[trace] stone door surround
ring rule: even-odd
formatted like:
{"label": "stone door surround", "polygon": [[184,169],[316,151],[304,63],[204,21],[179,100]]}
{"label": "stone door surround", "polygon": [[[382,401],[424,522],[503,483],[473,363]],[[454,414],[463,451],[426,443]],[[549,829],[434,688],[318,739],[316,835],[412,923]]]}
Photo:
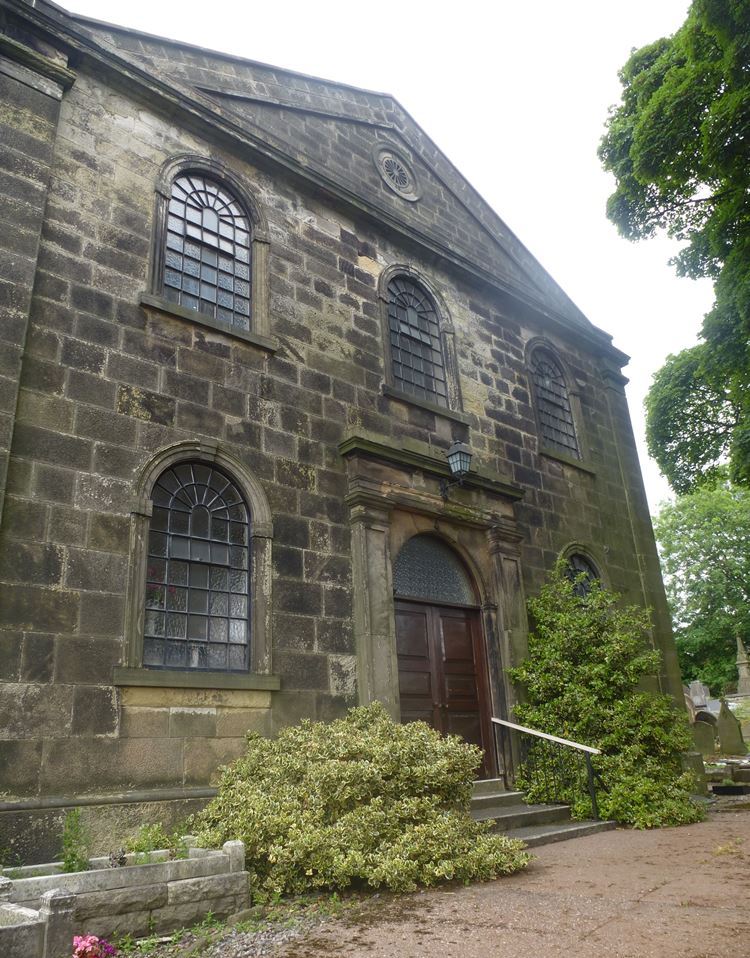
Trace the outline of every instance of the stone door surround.
{"label": "stone door surround", "polygon": [[[514,504],[523,494],[518,487],[474,473],[460,490],[452,490],[448,503],[439,495],[439,478],[448,474],[447,463],[433,451],[398,450],[375,441],[370,437],[350,436],[338,447],[347,464],[348,490],[346,497],[352,534],[353,598],[359,699],[362,704],[380,700],[397,721],[400,715],[392,563],[402,545],[415,534],[428,533],[442,537],[462,557],[478,589],[486,651],[491,714],[505,718],[517,697],[504,671],[526,655],[528,630],[520,564],[520,546],[523,536],[514,516]],[[498,756],[498,767],[507,768],[509,756]]]}

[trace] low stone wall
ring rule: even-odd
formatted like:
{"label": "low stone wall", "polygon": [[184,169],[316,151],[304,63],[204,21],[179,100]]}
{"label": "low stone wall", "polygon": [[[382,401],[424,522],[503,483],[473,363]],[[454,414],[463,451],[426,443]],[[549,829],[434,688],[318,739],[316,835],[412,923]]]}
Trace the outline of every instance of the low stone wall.
{"label": "low stone wall", "polygon": [[46,923],[40,912],[4,902],[0,907],[0,954],[5,958],[25,958],[45,955],[45,933]]}
{"label": "low stone wall", "polygon": [[[0,879],[0,956],[7,958],[70,958],[73,934],[93,934],[107,937],[124,934],[143,936],[152,933],[164,933],[201,921],[208,912],[223,918],[247,906],[249,897],[248,875],[244,870],[245,849],[243,842],[228,842],[219,850],[189,849],[187,858],[111,868],[107,859],[94,859],[90,871],[67,874],[53,873],[55,866],[14,870],[14,880]],[[166,853],[154,852],[154,856],[164,858]]]}

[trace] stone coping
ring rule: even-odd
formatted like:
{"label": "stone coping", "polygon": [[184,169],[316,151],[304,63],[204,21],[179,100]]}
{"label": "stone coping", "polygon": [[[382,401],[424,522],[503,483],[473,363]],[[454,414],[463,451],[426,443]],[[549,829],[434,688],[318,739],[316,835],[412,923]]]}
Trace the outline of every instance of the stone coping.
{"label": "stone coping", "polygon": [[0,906],[0,929],[4,928],[41,923],[42,920],[39,915],[38,911],[15,904],[9,903],[5,903]]}
{"label": "stone coping", "polygon": [[107,891],[135,886],[202,878],[223,874],[229,871],[227,856],[223,851],[216,850],[193,856],[193,851],[205,851],[190,849],[190,857],[182,859],[174,859],[112,868],[104,864],[107,859],[91,860],[100,866],[87,871],[68,873],[58,873],[12,880],[11,902],[29,906],[37,902],[45,892],[58,888],[68,894],[78,894]]}

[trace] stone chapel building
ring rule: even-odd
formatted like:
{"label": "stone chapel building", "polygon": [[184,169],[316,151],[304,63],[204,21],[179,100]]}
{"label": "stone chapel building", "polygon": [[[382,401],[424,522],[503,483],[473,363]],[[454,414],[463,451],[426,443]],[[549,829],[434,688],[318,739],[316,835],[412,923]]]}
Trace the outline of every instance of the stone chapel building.
{"label": "stone chapel building", "polygon": [[[421,718],[484,746],[487,776],[513,774],[491,735],[490,716],[511,717],[516,693],[505,672],[525,655],[525,602],[560,555],[653,612],[653,642],[664,653],[660,687],[683,701],[670,625],[624,392],[626,357],[586,318],[394,98],[77,17],[44,0],[0,0],[0,718],[0,844],[28,859],[56,854],[64,809],[80,805],[99,836],[143,820],[179,818],[206,800],[215,768],[240,754],[247,729],[267,733],[305,717],[329,720],[357,702],[383,701],[396,718]],[[448,448],[460,441],[474,456],[464,482],[449,486]]]}

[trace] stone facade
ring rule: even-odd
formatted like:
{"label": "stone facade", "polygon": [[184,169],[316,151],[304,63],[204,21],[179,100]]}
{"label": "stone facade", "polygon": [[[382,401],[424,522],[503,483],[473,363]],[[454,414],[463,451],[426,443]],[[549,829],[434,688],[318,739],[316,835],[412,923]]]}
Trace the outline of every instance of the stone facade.
{"label": "stone facade", "polygon": [[[588,321],[394,99],[72,17],[47,3],[3,0],[0,4],[0,193],[0,337],[0,530],[0,791],[0,844],[27,856],[51,857],[62,809],[81,802],[90,820],[118,821],[112,809],[182,808],[203,798],[216,767],[238,755],[248,729],[266,733],[302,717],[328,719],[358,701],[383,700],[397,716],[400,706],[391,565],[402,544],[417,533],[450,542],[474,580],[482,625],[490,707],[507,717],[515,697],[504,670],[523,655],[527,629],[524,594],[535,591],[558,555],[567,551],[586,555],[607,584],[653,610],[653,641],[664,653],[659,686],[683,700],[673,642],[620,371],[628,359]],[[152,511],[151,488],[162,467],[187,458],[220,464],[243,490],[252,515],[251,666],[245,674],[142,668],[145,551]],[[249,330],[232,328],[165,298],[160,264],[169,187],[178,169],[197,170],[234,190],[252,222],[252,313]],[[388,276],[408,276],[423,286],[437,306],[449,388],[446,406],[424,401],[397,388],[387,332]],[[529,362],[536,343],[555,356],[563,377],[581,458],[544,444]],[[467,481],[442,498],[438,483],[449,475],[445,453],[454,440],[468,443],[475,458]],[[391,151],[407,167],[413,196],[389,183],[381,162]]]}

